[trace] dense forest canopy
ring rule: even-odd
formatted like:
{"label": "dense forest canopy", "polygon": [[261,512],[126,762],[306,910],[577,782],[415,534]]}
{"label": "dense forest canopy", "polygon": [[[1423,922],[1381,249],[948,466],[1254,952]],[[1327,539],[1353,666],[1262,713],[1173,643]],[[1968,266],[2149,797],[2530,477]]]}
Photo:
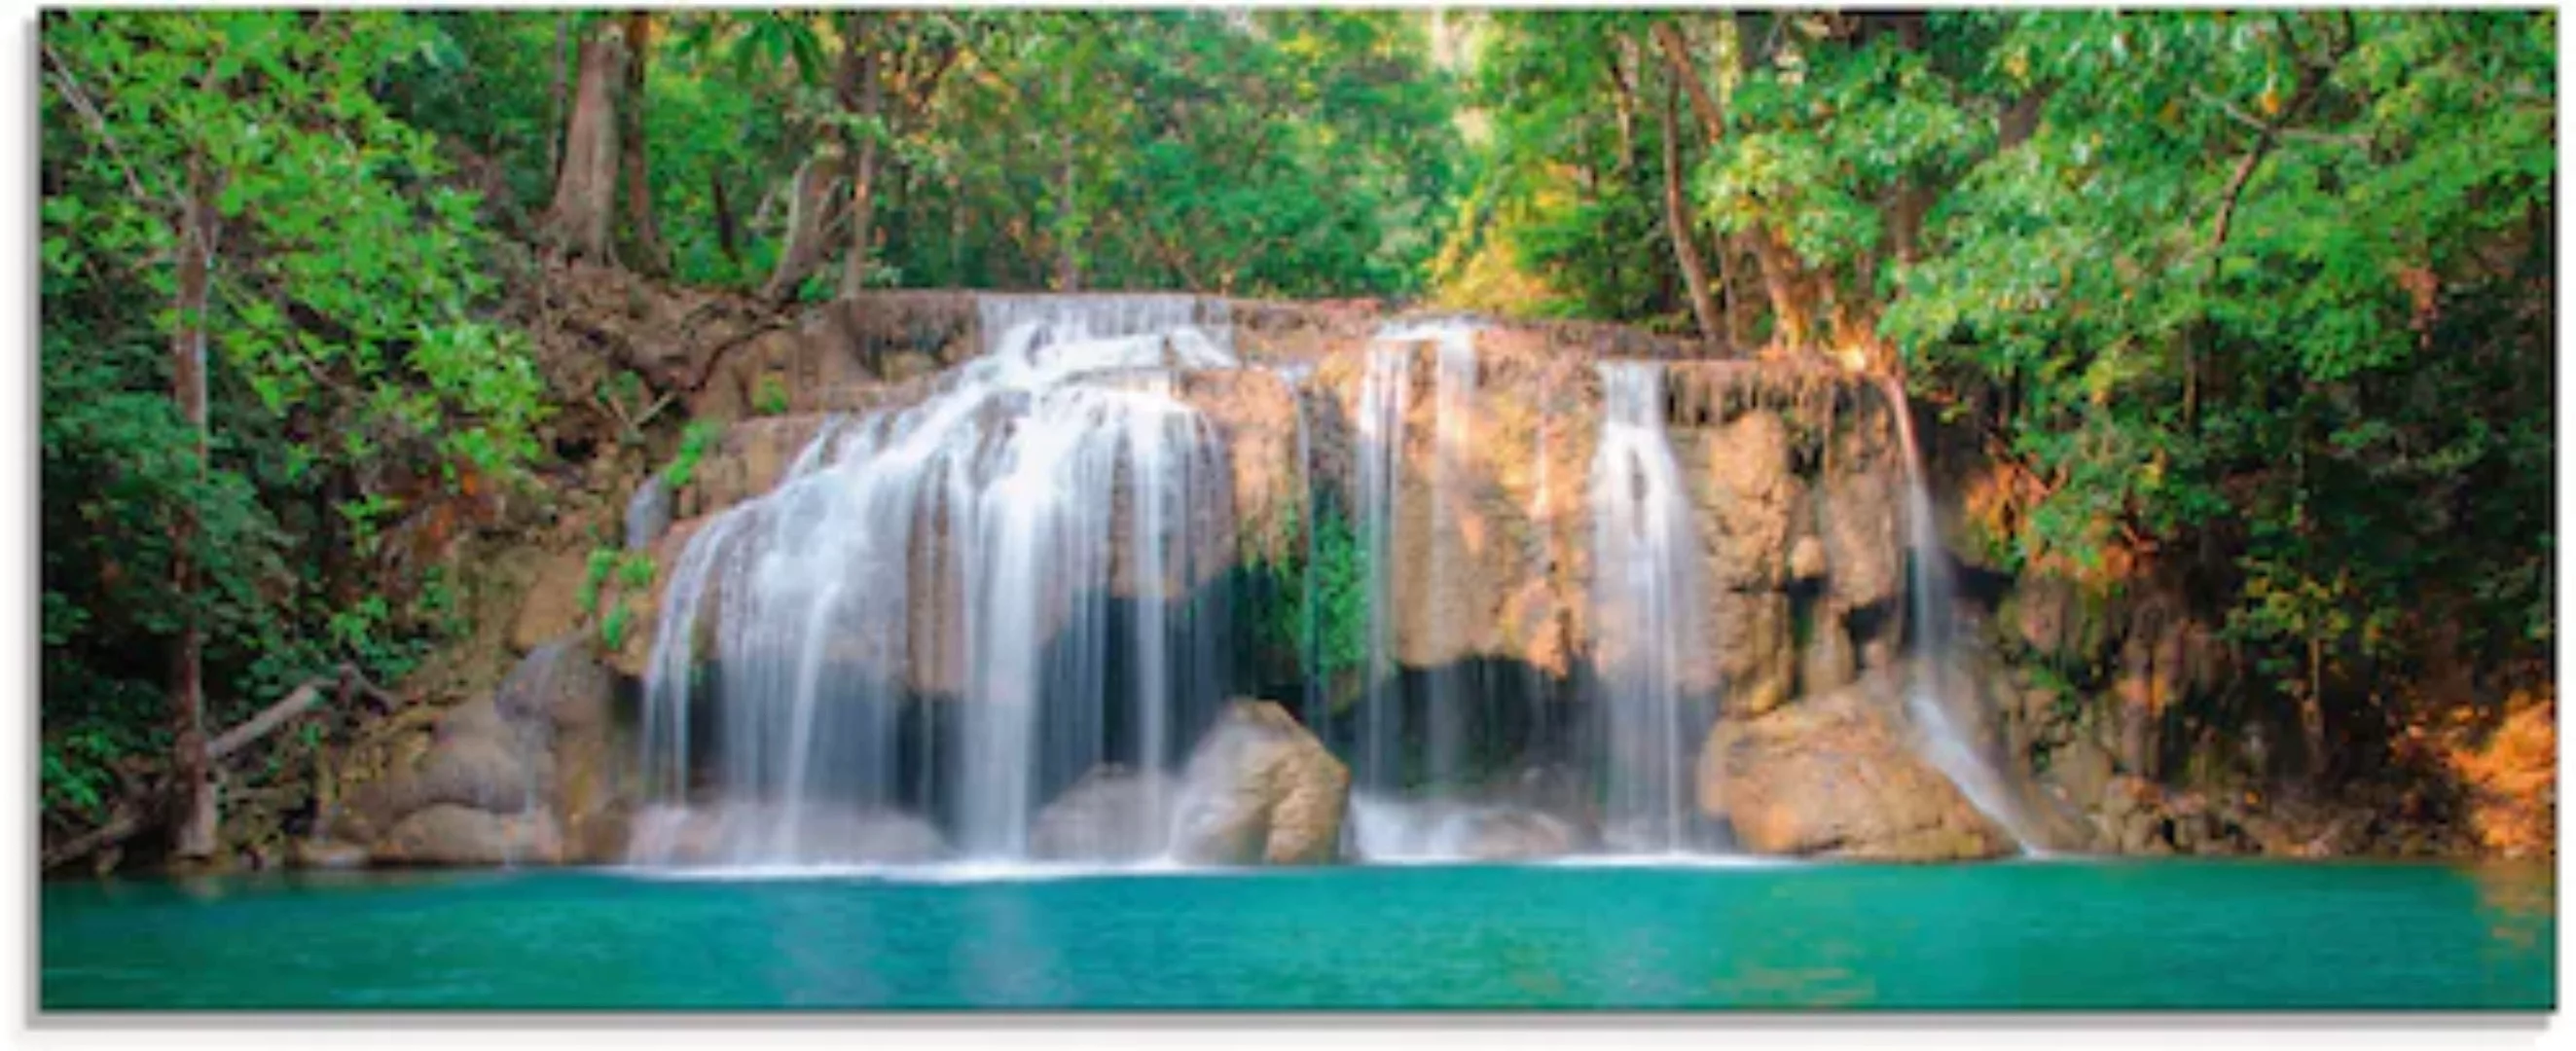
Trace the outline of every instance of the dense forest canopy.
{"label": "dense forest canopy", "polygon": [[2553,635],[2554,14],[2291,10],[2230,13],[855,11],[53,13],[41,33],[44,805],[53,828],[92,824],[150,768],[201,782],[206,736],[332,668],[391,682],[465,627],[442,551],[546,469],[549,417],[591,393],[551,388],[509,304],[567,259],[792,306],[863,288],[1173,289],[1256,297],[1350,297],[1641,324],[1704,340],[1714,353],[1825,357],[1895,374],[1981,440],[2012,484],[1973,503],[1986,558],[2006,571],[2063,573],[2106,592],[2149,579],[2181,581],[2264,673],[2241,686],[2297,699],[2369,767],[2405,724],[2500,693],[2489,671],[2544,666]]}

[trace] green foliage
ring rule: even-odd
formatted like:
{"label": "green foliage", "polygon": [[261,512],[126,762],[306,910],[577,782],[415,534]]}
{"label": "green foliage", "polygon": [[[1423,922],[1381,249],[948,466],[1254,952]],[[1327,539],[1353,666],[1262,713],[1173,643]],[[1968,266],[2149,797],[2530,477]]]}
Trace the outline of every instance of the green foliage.
{"label": "green foliage", "polygon": [[616,576],[621,588],[633,590],[649,588],[653,581],[656,569],[653,555],[648,551],[639,550],[627,552],[619,559]]}
{"label": "green foliage", "polygon": [[[220,728],[323,668],[349,661],[380,682],[406,673],[429,644],[458,627],[453,598],[414,549],[446,536],[460,504],[507,485],[538,451],[533,436],[546,411],[524,340],[489,317],[493,286],[476,194],[461,188],[442,144],[395,112],[401,86],[459,60],[441,20],[390,12],[53,12],[41,26],[42,533],[47,808],[58,818],[90,806],[107,757],[162,747],[160,691],[170,669],[167,641],[186,622],[202,629],[208,722]],[[211,298],[202,320],[178,316],[173,247],[191,200],[215,217]],[[172,399],[171,337],[194,319],[208,334],[207,462]],[[172,530],[183,508],[195,523],[193,588],[174,587]]]}
{"label": "green foliage", "polygon": [[585,576],[577,591],[577,604],[584,617],[597,613],[601,589],[610,579],[620,561],[620,553],[612,548],[594,548],[587,557]]}
{"label": "green foliage", "polygon": [[1311,585],[1317,610],[1307,622],[1317,632],[1312,642],[1320,674],[1329,679],[1350,670],[1363,669],[1368,658],[1368,593],[1370,570],[1367,550],[1345,516],[1327,515],[1318,517]]}
{"label": "green foliage", "polygon": [[[1832,338],[1891,350],[1950,427],[1982,429],[2032,491],[1979,533],[1991,566],[2109,580],[2151,565],[2179,574],[2283,691],[2456,657],[2495,662],[2544,654],[2553,637],[2555,15],[2509,12],[1497,12],[659,11],[639,94],[647,193],[678,281],[748,288],[768,280],[787,227],[786,184],[809,161],[833,172],[836,208],[854,197],[844,152],[874,146],[869,286],[1182,288],[1256,296],[1441,295],[1510,312],[1689,326],[1668,199],[1748,333],[1784,304],[1831,317]],[[184,623],[203,628],[212,718],[220,725],[325,666],[352,660],[381,681],[466,625],[436,554],[468,515],[542,458],[547,392],[495,282],[545,206],[579,41],[601,14],[498,12],[53,12],[42,25],[40,120],[43,798],[51,816],[95,814],[114,757],[157,746],[167,642]],[[1342,676],[1366,662],[1366,557],[1346,517],[1326,507],[1281,562],[1247,567],[1267,583],[1251,627]],[[216,214],[206,455],[172,401],[176,237],[192,201]],[[601,587],[649,588],[650,557],[594,552],[579,600],[615,647],[631,614],[600,607]],[[639,420],[657,396],[637,373],[614,372],[584,399]],[[683,489],[722,432],[690,423],[661,478]],[[886,78],[879,112],[840,89],[864,54]],[[193,519],[196,587],[174,588],[173,525]],[[774,375],[753,391],[753,410],[776,416],[794,400]],[[1768,274],[1744,246],[1769,244],[1795,273]],[[803,294],[833,295],[841,268],[827,265]],[[1689,86],[1708,88],[1715,136]]]}
{"label": "green foliage", "polygon": [[683,431],[682,439],[672,462],[664,469],[663,477],[668,487],[675,492],[688,486],[693,479],[695,468],[707,451],[722,434],[721,426],[711,421],[697,420],[690,423]]}
{"label": "green foliage", "polygon": [[2310,644],[2332,665],[2407,658],[2458,627],[2470,654],[2534,653],[2550,631],[2538,611],[2550,543],[2546,301],[2552,267],[2552,15],[2279,11],[2259,16],[2052,14],[2010,15],[1987,53],[1987,72],[2010,90],[2046,93],[2030,140],[1967,169],[1933,214],[1927,235],[1939,253],[1906,271],[1883,329],[1936,384],[2001,390],[2012,415],[1995,422],[2033,475],[2054,481],[2017,538],[2022,557],[2099,566],[2108,547],[2197,538],[2229,560],[2208,570],[2234,586],[2227,628],[2283,691],[2305,694],[2319,672]]}
{"label": "green foliage", "polygon": [[608,651],[615,652],[623,648],[632,614],[627,604],[621,601],[601,620],[600,635],[603,644]]}
{"label": "green foliage", "polygon": [[763,375],[758,382],[752,405],[756,413],[763,416],[777,416],[786,414],[789,407],[789,394],[783,377],[773,373]]}

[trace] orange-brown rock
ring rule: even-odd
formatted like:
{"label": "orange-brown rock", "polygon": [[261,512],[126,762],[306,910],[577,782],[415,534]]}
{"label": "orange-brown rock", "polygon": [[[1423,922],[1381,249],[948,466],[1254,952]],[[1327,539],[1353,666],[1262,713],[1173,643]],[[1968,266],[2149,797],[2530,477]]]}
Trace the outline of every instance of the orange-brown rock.
{"label": "orange-brown rock", "polygon": [[1703,808],[1722,811],[1745,850],[1767,854],[1899,860],[1936,860],[1990,857],[2012,851],[2015,844],[1936,769],[1915,754],[1896,715],[1902,682],[1895,674],[1877,674],[1837,691],[1804,697],[1754,718],[1722,720],[1710,737],[1701,767]]}

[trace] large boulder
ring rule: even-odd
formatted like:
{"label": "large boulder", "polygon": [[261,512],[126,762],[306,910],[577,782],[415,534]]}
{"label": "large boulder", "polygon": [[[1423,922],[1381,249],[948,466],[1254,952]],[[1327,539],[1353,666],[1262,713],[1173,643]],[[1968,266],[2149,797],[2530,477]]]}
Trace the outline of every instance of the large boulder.
{"label": "large boulder", "polygon": [[370,855],[381,862],[410,864],[550,863],[610,860],[622,851],[623,747],[610,720],[616,681],[576,636],[537,646],[492,693],[446,710],[431,728],[425,749],[354,793],[333,834],[371,844]]}
{"label": "large boulder", "polygon": [[1880,672],[1837,691],[1802,698],[1752,719],[1722,719],[1712,733],[1701,769],[1704,804],[1723,810],[1741,847],[1757,853],[1891,860],[1941,860],[1991,857],[2011,852],[2016,845],[1937,769],[1915,753],[1895,713],[1901,702],[1902,676]]}
{"label": "large boulder", "polygon": [[1041,810],[1031,828],[1030,853],[1041,860],[1105,863],[1136,861],[1160,856],[1171,844],[1171,813],[1180,785],[1160,773],[1137,774],[1113,765],[1094,769]]}
{"label": "large boulder", "polygon": [[535,580],[526,593],[512,623],[510,641],[513,651],[524,654],[576,630],[583,619],[578,597],[588,572],[588,551],[568,550],[548,555]]}
{"label": "large boulder", "polygon": [[1201,864],[1314,864],[1335,860],[1351,780],[1347,768],[1277,703],[1238,699],[1229,706],[1198,744],[1186,768],[1175,835],[1175,853],[1181,860]]}
{"label": "large boulder", "polygon": [[413,812],[397,822],[369,851],[370,862],[381,865],[480,866],[520,864],[549,865],[564,862],[562,838],[551,814],[543,810],[504,814],[476,808],[443,803]]}

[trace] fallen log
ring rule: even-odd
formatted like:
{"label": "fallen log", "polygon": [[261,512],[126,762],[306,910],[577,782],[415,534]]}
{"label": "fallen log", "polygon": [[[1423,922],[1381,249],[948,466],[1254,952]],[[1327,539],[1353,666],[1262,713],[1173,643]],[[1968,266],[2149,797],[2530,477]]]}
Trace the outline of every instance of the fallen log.
{"label": "fallen log", "polygon": [[[403,700],[367,681],[352,665],[343,665],[333,675],[317,676],[296,687],[286,697],[216,737],[208,746],[208,762],[215,763],[255,742],[318,705],[330,689],[344,711],[355,697],[366,697],[380,712],[401,707]],[[138,785],[132,771],[119,768],[119,778],[129,786],[127,798],[112,810],[107,823],[44,852],[39,863],[44,872],[129,840],[152,825],[145,815],[161,811],[156,802],[173,790],[166,775],[153,777],[146,785]]]}
{"label": "fallen log", "polygon": [[107,823],[45,852],[41,860],[40,871],[51,871],[65,864],[88,856],[131,837],[142,829],[143,821],[138,811],[129,805],[120,805],[111,815]]}

